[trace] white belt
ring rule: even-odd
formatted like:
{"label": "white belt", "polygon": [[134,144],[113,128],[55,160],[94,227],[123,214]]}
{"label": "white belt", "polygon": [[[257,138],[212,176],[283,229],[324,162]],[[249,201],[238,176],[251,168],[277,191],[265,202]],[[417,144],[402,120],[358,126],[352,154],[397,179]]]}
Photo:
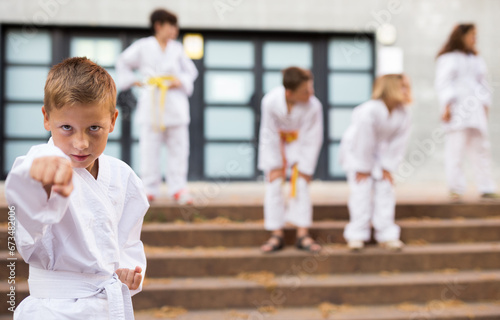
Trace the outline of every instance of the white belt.
{"label": "white belt", "polygon": [[29,277],[28,281],[29,285],[30,295],[35,298],[76,299],[94,297],[105,299],[107,298],[109,306],[109,319],[118,320],[134,320],[133,310],[131,296],[128,287],[120,281],[116,273],[111,277],[108,275],[101,275],[39,269],[30,266],[29,271]]}

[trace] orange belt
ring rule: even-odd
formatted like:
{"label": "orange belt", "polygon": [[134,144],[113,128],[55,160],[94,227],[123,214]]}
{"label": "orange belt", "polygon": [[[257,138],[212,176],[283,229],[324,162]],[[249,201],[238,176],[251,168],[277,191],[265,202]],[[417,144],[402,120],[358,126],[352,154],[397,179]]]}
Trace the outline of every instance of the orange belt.
{"label": "orange belt", "polygon": [[[292,142],[296,141],[298,138],[298,131],[280,131],[280,148],[282,156],[283,168],[283,175],[286,180],[286,173],[287,163],[285,151],[285,145]],[[296,186],[299,173],[297,164],[293,164],[292,168],[292,172],[290,180],[291,188],[290,193],[290,197],[294,198],[296,195]]]}

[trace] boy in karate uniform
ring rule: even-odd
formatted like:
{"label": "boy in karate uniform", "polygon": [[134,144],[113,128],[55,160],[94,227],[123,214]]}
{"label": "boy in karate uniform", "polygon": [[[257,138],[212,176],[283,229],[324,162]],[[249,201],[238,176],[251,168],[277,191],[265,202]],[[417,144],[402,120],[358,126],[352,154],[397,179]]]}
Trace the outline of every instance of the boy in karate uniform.
{"label": "boy in karate uniform", "polygon": [[[177,33],[177,17],[168,11],[159,9],[153,12],[151,16],[151,25],[154,35],[137,41],[125,50],[120,56],[116,65],[119,91],[125,90],[135,85],[143,87],[138,101],[137,118],[140,127],[140,149],[141,159],[140,174],[145,186],[149,201],[153,201],[160,194],[161,176],[160,150],[163,144],[167,146],[168,159],[166,175],[170,195],[180,204],[187,204],[192,203],[192,199],[187,188],[187,182],[189,151],[189,134],[188,127],[190,122],[189,105],[188,97],[192,95],[195,80],[198,74],[197,70],[193,63],[184,52],[183,45],[173,39]],[[145,83],[139,82],[133,70],[138,70]]]}
{"label": "boy in karate uniform", "polygon": [[[264,252],[270,252],[282,249],[284,245],[283,236],[283,228],[287,222],[297,226],[297,248],[317,253],[322,247],[308,235],[308,229],[312,222],[312,207],[308,187],[315,170],[323,139],[323,112],[321,102],[314,96],[313,81],[311,72],[295,67],[291,67],[283,70],[283,85],[274,89],[264,96],[262,101],[258,164],[260,170],[264,171],[266,179],[266,190],[264,204],[264,228],[272,232],[272,237],[260,248]],[[286,178],[286,171],[292,168],[291,185],[291,196],[288,202],[289,207],[285,208],[285,198],[281,189],[283,183]]]}
{"label": "boy in karate uniform", "polygon": [[400,227],[395,224],[395,198],[392,175],[396,170],[404,155],[410,131],[410,116],[406,106],[411,102],[411,91],[409,81],[406,76],[399,74],[388,74],[378,78],[375,82],[372,99],[356,107],[353,112],[352,121],[342,138],[340,149],[340,162],[347,174],[348,183],[350,188],[349,208],[350,220],[344,231],[344,236],[351,250],[361,250],[364,246],[364,242],[370,240],[371,234],[371,225],[375,230],[375,239],[383,246],[391,250],[400,250],[404,244],[399,240],[400,234]]}
{"label": "boy in karate uniform", "polygon": [[113,131],[118,112],[115,108],[116,100],[116,87],[110,75],[102,68],[86,58],[70,58],[53,67],[49,72],[45,87],[43,112],[45,129],[51,132],[52,137],[47,144],[33,146],[26,156],[17,158],[6,180],[6,198],[10,206],[15,206],[17,224],[16,241],[18,250],[29,266],[29,284],[30,294],[15,310],[14,319],[25,320],[70,319],[134,319],[131,296],[141,291],[142,282],[146,266],[146,259],[140,236],[143,218],[149,206],[142,183],[128,165],[117,159],[102,154],[106,146],[109,133]]}

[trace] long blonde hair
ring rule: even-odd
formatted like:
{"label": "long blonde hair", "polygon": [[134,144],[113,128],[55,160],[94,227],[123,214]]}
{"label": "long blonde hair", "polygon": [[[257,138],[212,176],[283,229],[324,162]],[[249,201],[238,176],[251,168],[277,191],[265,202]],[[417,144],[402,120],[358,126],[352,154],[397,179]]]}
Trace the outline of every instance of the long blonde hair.
{"label": "long blonde hair", "polygon": [[372,99],[376,100],[378,99],[383,100],[390,110],[391,110],[389,105],[395,104],[398,105],[403,105],[407,104],[411,102],[411,90],[408,84],[408,88],[409,92],[405,95],[401,88],[402,84],[408,78],[403,74],[389,74],[378,77],[376,80],[373,87]]}

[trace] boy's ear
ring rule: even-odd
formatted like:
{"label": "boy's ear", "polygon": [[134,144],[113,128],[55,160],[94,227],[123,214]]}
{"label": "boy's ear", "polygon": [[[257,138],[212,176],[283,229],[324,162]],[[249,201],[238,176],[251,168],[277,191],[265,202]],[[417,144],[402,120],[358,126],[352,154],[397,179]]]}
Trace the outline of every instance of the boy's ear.
{"label": "boy's ear", "polygon": [[111,118],[111,124],[109,133],[113,132],[115,125],[117,117],[119,113],[119,112],[116,108],[115,111]]}
{"label": "boy's ear", "polygon": [[49,122],[49,116],[44,106],[43,105],[41,109],[44,117],[44,127],[47,131],[51,131],[51,130]]}

